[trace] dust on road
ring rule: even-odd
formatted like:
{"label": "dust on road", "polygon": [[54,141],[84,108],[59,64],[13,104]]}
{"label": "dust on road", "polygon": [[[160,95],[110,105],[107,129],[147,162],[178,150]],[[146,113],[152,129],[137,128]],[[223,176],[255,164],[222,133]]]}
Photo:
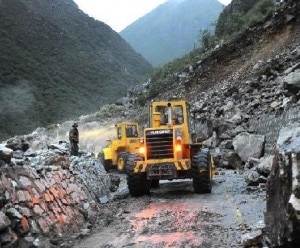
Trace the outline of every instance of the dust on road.
{"label": "dust on road", "polygon": [[263,188],[250,188],[246,186],[243,174],[233,171],[225,171],[215,177],[213,181],[213,189],[211,194],[204,194],[200,195],[193,193],[192,184],[192,180],[170,181],[162,181],[159,188],[151,191],[151,195],[137,198],[130,197],[110,203],[109,209],[106,209],[107,215],[102,215],[103,222],[107,216],[111,221],[106,221],[106,225],[94,231],[92,235],[85,239],[77,242],[73,247],[80,248],[119,247],[151,247],[155,248],[166,247],[241,247],[241,236],[245,233],[261,229],[263,225],[263,213],[265,209],[265,192]]}

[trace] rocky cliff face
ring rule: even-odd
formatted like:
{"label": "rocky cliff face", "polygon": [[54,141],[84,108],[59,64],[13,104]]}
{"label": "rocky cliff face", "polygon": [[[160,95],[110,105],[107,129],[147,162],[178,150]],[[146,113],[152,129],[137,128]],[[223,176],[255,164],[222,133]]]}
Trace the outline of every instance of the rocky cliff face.
{"label": "rocky cliff face", "polygon": [[300,220],[299,215],[300,207],[300,196],[299,192],[300,186],[299,181],[300,153],[299,149],[300,139],[300,122],[289,124],[281,129],[277,142],[277,146],[270,176],[268,180],[267,189],[267,202],[266,223],[266,232],[270,243],[274,246],[282,246],[286,245],[290,242],[296,247],[300,242],[299,234],[300,232]]}

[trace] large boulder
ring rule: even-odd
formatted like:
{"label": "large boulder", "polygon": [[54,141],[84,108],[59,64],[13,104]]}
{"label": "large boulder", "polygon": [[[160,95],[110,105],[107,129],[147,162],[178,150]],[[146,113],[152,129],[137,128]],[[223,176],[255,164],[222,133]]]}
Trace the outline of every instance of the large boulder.
{"label": "large boulder", "polygon": [[11,159],[13,155],[13,150],[9,148],[8,149],[5,145],[1,144],[0,145],[0,160],[1,160],[5,163],[10,163]]}
{"label": "large boulder", "polygon": [[270,173],[272,168],[273,160],[274,156],[272,155],[267,155],[269,156],[262,157],[259,161],[257,168],[257,170],[259,174],[267,177]]}
{"label": "large boulder", "polygon": [[287,247],[288,243],[292,243],[293,247],[300,247],[300,186],[299,181],[300,175],[299,171],[300,163],[300,126],[299,122],[294,124],[289,124],[280,130],[279,136],[277,143],[276,153],[274,158],[270,176],[269,176],[266,189],[267,189],[267,211],[265,216],[266,232],[271,243],[272,247],[277,246]]}
{"label": "large boulder", "polygon": [[233,140],[233,145],[234,149],[240,157],[241,158],[243,162],[245,162],[250,158],[258,158],[258,159],[263,155],[264,151],[265,140],[265,136],[261,135],[250,134],[245,132],[238,134]]}
{"label": "large boulder", "polygon": [[287,75],[288,76],[283,77],[283,83],[284,89],[285,89],[291,92],[297,94],[300,89],[300,71],[299,69],[295,71]]}

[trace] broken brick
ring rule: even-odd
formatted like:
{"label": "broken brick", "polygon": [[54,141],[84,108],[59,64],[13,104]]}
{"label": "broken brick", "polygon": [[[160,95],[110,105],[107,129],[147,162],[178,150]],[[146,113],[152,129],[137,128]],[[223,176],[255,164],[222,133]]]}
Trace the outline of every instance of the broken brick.
{"label": "broken brick", "polygon": [[38,205],[35,205],[33,208],[34,213],[35,213],[40,216],[42,216],[45,211]]}
{"label": "broken brick", "polygon": [[69,205],[69,203],[67,199],[63,198],[62,200],[61,198],[62,203],[65,205]]}
{"label": "broken brick", "polygon": [[34,197],[32,197],[32,202],[33,206],[40,203],[40,200],[38,198]]}
{"label": "broken brick", "polygon": [[42,232],[45,234],[49,233],[50,229],[50,228],[47,222],[44,218],[40,218],[38,221],[39,226]]}
{"label": "broken brick", "polygon": [[35,180],[34,183],[39,193],[40,191],[40,193],[44,191],[45,191],[45,185],[39,180]]}
{"label": "broken brick", "polygon": [[22,233],[28,233],[30,229],[28,221],[26,217],[23,217],[21,221]]}
{"label": "broken brick", "polygon": [[59,196],[58,191],[53,187],[51,187],[50,190],[49,190],[54,197],[54,198],[58,198]]}
{"label": "broken brick", "polygon": [[52,202],[53,201],[53,197],[48,193],[44,193],[44,196],[45,202]]}
{"label": "broken brick", "polygon": [[64,223],[64,219],[62,215],[58,215],[57,218],[57,222],[61,225],[65,224]]}
{"label": "broken brick", "polygon": [[62,199],[64,198],[66,194],[65,190],[61,187],[59,187],[58,190],[59,198]]}

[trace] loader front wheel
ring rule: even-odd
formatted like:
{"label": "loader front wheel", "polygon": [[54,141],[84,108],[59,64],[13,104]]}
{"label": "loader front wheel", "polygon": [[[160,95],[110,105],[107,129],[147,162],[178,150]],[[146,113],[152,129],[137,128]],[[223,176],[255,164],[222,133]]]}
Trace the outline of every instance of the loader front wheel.
{"label": "loader front wheel", "polygon": [[134,170],[135,165],[137,161],[141,161],[143,159],[137,154],[129,154],[126,166],[127,176],[127,183],[130,195],[135,196],[135,197],[144,195],[150,193],[150,183],[147,179],[147,177],[146,173],[135,173]]}
{"label": "loader front wheel", "polygon": [[128,159],[129,153],[127,152],[119,152],[117,159],[117,168],[119,172],[123,172],[125,171],[125,167]]}
{"label": "loader front wheel", "polygon": [[151,185],[151,188],[159,188],[159,180],[151,180],[151,184],[150,182]]}
{"label": "loader front wheel", "polygon": [[202,149],[193,155],[192,164],[192,172],[193,184],[194,192],[197,193],[211,193],[212,184],[211,179],[211,174],[212,168],[209,150],[207,149]]}

